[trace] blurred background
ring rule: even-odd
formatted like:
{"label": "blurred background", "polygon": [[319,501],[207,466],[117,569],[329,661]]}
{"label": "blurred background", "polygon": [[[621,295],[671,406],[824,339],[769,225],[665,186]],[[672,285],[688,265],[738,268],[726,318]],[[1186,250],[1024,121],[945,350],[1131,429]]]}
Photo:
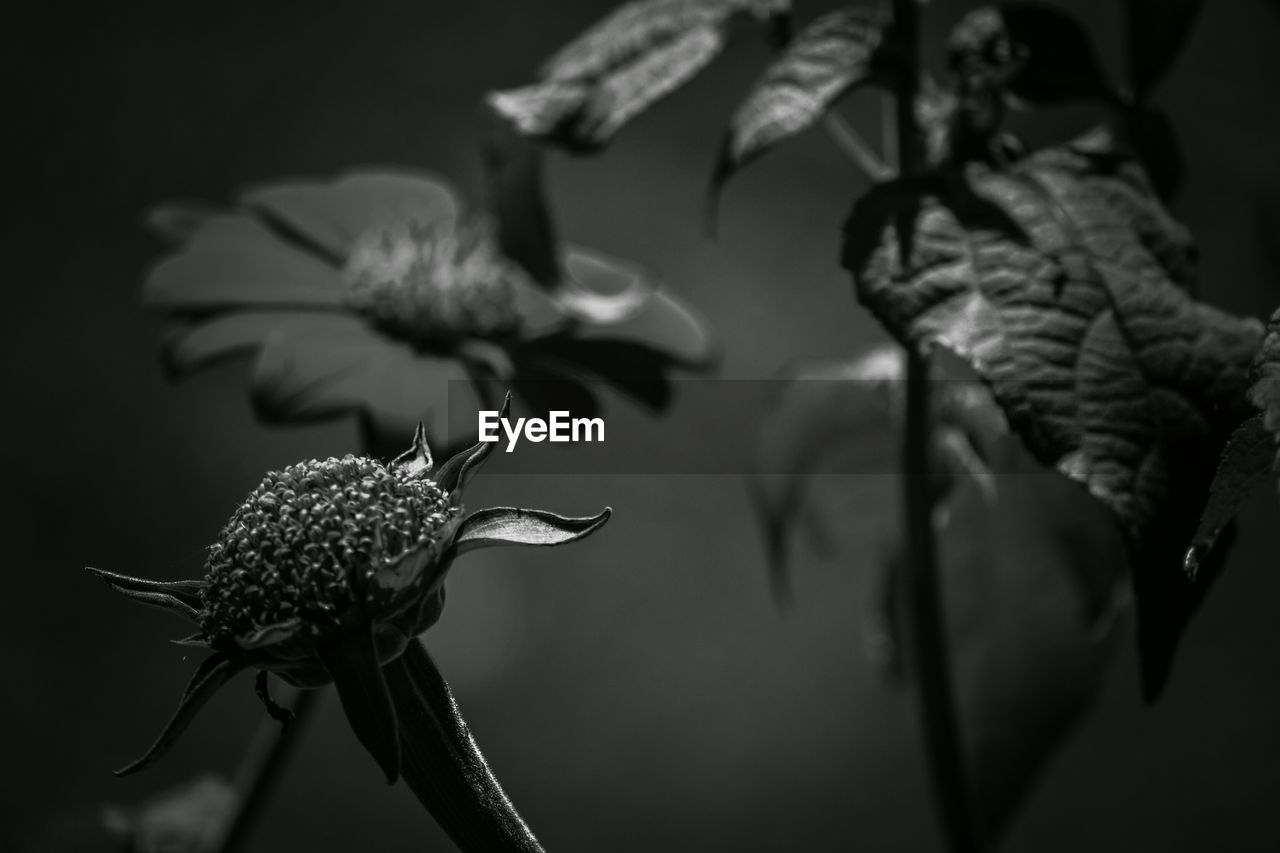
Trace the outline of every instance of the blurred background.
{"label": "blurred background", "polygon": [[[140,228],[144,209],[169,197],[225,200],[241,184],[368,163],[438,169],[479,200],[476,109],[483,91],[523,83],[554,49],[605,11],[601,1],[249,3],[212,4],[137,3],[26,7],[7,16],[5,228],[0,233],[4,406],[0,687],[0,849],[51,850],[68,820],[108,802],[129,804],[209,769],[229,775],[263,712],[245,676],[220,693],[163,763],[124,781],[109,773],[143,749],[172,709],[195,662],[167,640],[184,631],[172,617],[129,604],[83,573],[82,565],[165,579],[200,576],[205,546],[266,469],[357,449],[353,422],[273,429],[256,423],[245,392],[247,363],[232,363],[175,386],[164,380],[156,358],[160,324],[137,305],[140,276],[162,248]],[[519,453],[500,457],[469,493],[470,505],[515,504],[585,515],[608,503],[616,514],[602,534],[566,550],[484,550],[452,574],[449,605],[429,644],[503,784],[549,851],[891,851],[941,848],[909,695],[888,691],[862,653],[860,620],[868,605],[866,566],[897,522],[892,478],[859,477],[845,531],[866,548],[836,560],[800,554],[793,611],[780,614],[770,599],[760,539],[741,476],[521,476]],[[843,357],[883,339],[838,268],[839,226],[864,182],[817,132],[773,152],[727,188],[717,242],[701,230],[705,184],[725,119],[766,58],[766,46],[746,35],[693,84],[630,126],[602,158],[549,157],[549,191],[565,237],[653,266],[715,325],[725,350],[721,376],[762,379],[799,360]],[[1127,643],[1091,716],[1054,762],[1008,834],[1006,851],[1280,850],[1280,630],[1274,493],[1250,502],[1234,558],[1185,639],[1169,691],[1155,708],[1141,705],[1134,652]],[[1207,3],[1197,31],[1157,99],[1174,117],[1189,168],[1176,210],[1200,240],[1203,297],[1229,310],[1265,317],[1280,300],[1280,274],[1271,255],[1280,239],[1280,123],[1272,82],[1280,77],[1280,10],[1258,0]],[[450,844],[403,786],[389,790],[330,700],[308,734],[250,850],[451,850]],[[620,430],[695,447],[719,440],[680,399],[660,421],[615,398],[606,416]],[[1111,69],[1118,68],[1119,4],[1064,2],[1090,26]],[[972,4],[932,2],[925,13],[934,55],[944,32]],[[854,97],[847,115],[874,128],[880,109],[873,95]],[[1076,119],[1066,110],[1039,127],[1064,127]],[[806,19],[830,4],[797,3]],[[742,431],[761,413],[733,413]]]}

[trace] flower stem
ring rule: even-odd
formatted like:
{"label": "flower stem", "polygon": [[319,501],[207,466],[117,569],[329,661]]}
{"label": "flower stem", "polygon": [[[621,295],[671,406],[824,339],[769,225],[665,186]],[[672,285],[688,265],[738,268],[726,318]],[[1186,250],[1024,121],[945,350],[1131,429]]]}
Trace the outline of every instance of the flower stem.
{"label": "flower stem", "polygon": [[822,116],[821,125],[826,134],[849,161],[873,182],[884,182],[894,177],[894,171],[888,167],[865,139],[839,116],[832,112],[827,112]]}
{"label": "flower stem", "polygon": [[[926,750],[945,835],[952,853],[977,853],[981,848],[972,822],[964,759],[955,708],[938,577],[930,467],[932,435],[928,358],[917,345],[907,346],[906,423],[904,441],[904,500],[908,587],[915,669]],[[903,177],[920,169],[923,146],[914,111],[920,73],[920,29],[919,0],[894,0],[894,28],[904,57],[896,90],[896,129],[898,172]],[[906,222],[899,224],[900,234],[913,225]]]}
{"label": "flower stem", "polygon": [[286,727],[270,717],[264,717],[254,734],[253,739],[235,774],[234,786],[240,795],[239,805],[218,848],[218,853],[238,853],[265,807],[278,781],[309,718],[319,705],[326,688],[308,690],[290,688],[294,695],[280,704],[290,710],[294,718]]}

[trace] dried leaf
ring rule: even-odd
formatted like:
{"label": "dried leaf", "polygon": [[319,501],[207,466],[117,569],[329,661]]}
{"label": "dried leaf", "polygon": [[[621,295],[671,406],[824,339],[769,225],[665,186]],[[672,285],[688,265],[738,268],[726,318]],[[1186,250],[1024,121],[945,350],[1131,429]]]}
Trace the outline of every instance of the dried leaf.
{"label": "dried leaf", "polygon": [[800,33],[769,66],[732,117],[715,172],[713,186],[721,186],[734,171],[775,145],[810,127],[842,96],[860,84],[875,79],[877,53],[883,40],[886,18],[877,11],[860,7],[848,7],[818,18]]}
{"label": "dried leaf", "polygon": [[1144,101],[1164,76],[1180,52],[1192,29],[1204,0],[1125,0],[1127,46],[1128,82],[1138,103]]}
{"label": "dried leaf", "polygon": [[[972,165],[965,171],[916,178],[875,190],[856,207],[847,228],[845,263],[854,275],[860,298],[898,338],[951,349],[987,379],[1014,427],[1039,459],[1082,483],[1122,518],[1133,548],[1146,688],[1151,696],[1162,686],[1175,642],[1214,572],[1202,572],[1198,584],[1187,579],[1180,568],[1221,450],[1233,430],[1250,414],[1243,398],[1248,366],[1260,335],[1260,325],[1196,302],[1178,285],[1185,279],[1184,257],[1155,240],[1159,218],[1135,226],[1133,212],[1142,195],[1131,164],[1093,139],[1083,144],[1047,150],[1000,171]],[[1153,196],[1136,209],[1159,207]]]}
{"label": "dried leaf", "polygon": [[628,121],[689,81],[723,49],[729,19],[742,12],[761,20],[785,14],[789,7],[789,0],[642,0],[621,7],[557,53],[544,67],[539,83],[519,89],[491,93],[487,98],[488,106],[523,135],[545,139],[577,151],[595,151],[605,146]]}

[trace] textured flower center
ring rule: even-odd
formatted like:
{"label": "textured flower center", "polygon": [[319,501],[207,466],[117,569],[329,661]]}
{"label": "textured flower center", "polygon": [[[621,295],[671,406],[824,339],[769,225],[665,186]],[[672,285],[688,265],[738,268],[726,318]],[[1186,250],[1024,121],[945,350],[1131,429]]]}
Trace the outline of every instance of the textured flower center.
{"label": "textured flower center", "polygon": [[233,514],[208,554],[201,628],[210,643],[241,637],[265,627],[299,619],[320,628],[334,627],[360,614],[369,580],[378,569],[420,548],[439,548],[446,526],[460,511],[433,481],[401,478],[378,461],[349,455],[340,459],[312,460],[269,474]]}
{"label": "textured flower center", "polygon": [[344,270],[349,286],[348,303],[391,333],[425,349],[439,349],[464,337],[496,338],[517,331],[520,320],[515,304],[514,278],[523,274],[501,255],[486,223],[445,222],[428,225],[409,219],[369,231],[357,241]]}

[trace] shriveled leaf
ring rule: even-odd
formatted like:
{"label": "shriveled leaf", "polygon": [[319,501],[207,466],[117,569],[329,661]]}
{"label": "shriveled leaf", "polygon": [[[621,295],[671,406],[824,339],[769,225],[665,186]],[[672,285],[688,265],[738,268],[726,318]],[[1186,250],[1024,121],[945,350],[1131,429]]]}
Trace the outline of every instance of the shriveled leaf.
{"label": "shriveled leaf", "polygon": [[1271,479],[1270,473],[1276,450],[1274,441],[1264,425],[1262,415],[1257,415],[1245,421],[1235,432],[1225,447],[1210,489],[1208,502],[1203,511],[1194,537],[1184,556],[1184,570],[1194,579],[1198,573],[1203,556],[1212,553],[1221,536],[1227,531],[1244,503],[1256,488]]}
{"label": "shriveled leaf", "polygon": [[1142,103],[1165,75],[1177,57],[1191,32],[1204,0],[1125,0],[1127,50],[1128,82],[1137,101]]}
{"label": "shriveled leaf", "polygon": [[1231,432],[1250,414],[1244,400],[1248,364],[1260,338],[1260,325],[1196,302],[1178,285],[1185,272],[1173,252],[1151,247],[1145,227],[1133,224],[1132,195],[1141,184],[1126,182],[1123,156],[1095,146],[1091,143],[1048,150],[999,171],[971,165],[963,174],[920,177],[875,190],[857,206],[847,228],[845,263],[854,275],[860,299],[902,340],[942,346],[964,358],[989,382],[1014,427],[1038,458],[1080,482],[1121,517],[1134,549],[1144,674],[1149,695],[1162,686],[1174,644],[1214,572],[1191,582],[1180,569],[1220,453]]}
{"label": "shriveled leaf", "polygon": [[565,47],[545,65],[540,82],[520,89],[491,93],[487,98],[488,106],[523,135],[544,139],[577,151],[595,151],[605,146],[628,121],[688,82],[723,50],[729,18],[743,12],[760,19],[783,14],[789,7],[787,0],[643,0],[625,5]]}
{"label": "shriveled leaf", "polygon": [[734,114],[724,141],[713,180],[715,188],[724,183],[738,168],[783,141],[810,127],[842,96],[860,84],[875,79],[877,53],[883,40],[886,18],[877,11],[862,7],[848,7],[820,17],[802,31],[769,66]]}

